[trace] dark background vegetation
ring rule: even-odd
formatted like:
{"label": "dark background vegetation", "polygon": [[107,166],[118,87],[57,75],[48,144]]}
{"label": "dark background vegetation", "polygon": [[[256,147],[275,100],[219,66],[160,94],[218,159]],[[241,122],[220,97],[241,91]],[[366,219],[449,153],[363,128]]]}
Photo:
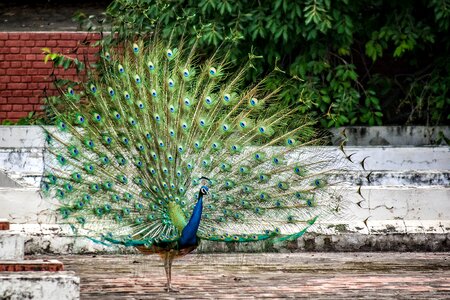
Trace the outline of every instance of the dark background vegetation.
{"label": "dark background vegetation", "polygon": [[[97,1],[94,5],[89,1],[36,1],[16,1],[17,6],[39,6],[56,11],[80,10],[85,12],[77,14],[76,20],[84,30],[113,30],[119,32],[119,39],[128,39],[136,33],[144,35],[153,30],[155,23],[159,23],[164,35],[184,36],[191,43],[200,34],[200,50],[211,54],[224,40],[231,45],[233,62],[237,64],[247,59],[249,52],[262,57],[255,65],[255,69],[249,80],[278,68],[297,80],[285,90],[279,105],[295,105],[301,107],[303,113],[312,115],[319,119],[323,128],[347,125],[386,125],[390,124],[445,125],[449,123],[450,113],[450,48],[450,0],[413,1],[363,0],[359,1],[337,0],[307,0],[303,1],[281,0],[263,0],[257,1],[235,0],[134,0]],[[285,77],[281,76],[272,78],[268,88],[278,86]],[[107,17],[101,13],[103,7]]]}

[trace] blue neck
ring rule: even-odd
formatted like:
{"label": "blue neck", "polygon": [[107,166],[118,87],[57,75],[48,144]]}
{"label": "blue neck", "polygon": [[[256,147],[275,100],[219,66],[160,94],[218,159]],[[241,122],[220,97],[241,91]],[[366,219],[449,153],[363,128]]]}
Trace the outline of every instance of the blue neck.
{"label": "blue neck", "polygon": [[197,238],[196,234],[198,230],[202,214],[203,204],[203,195],[199,194],[198,200],[195,206],[191,217],[188,223],[183,230],[180,238],[178,242],[179,247],[182,248],[197,245]]}

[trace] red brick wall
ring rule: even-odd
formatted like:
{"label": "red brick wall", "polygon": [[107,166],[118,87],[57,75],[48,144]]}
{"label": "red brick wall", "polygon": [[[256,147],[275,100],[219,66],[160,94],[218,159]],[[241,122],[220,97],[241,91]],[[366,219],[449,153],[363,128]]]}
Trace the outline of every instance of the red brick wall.
{"label": "red brick wall", "polygon": [[[97,39],[98,35],[89,34],[85,32],[0,32],[0,123],[6,119],[16,121],[21,118],[27,116],[30,111],[40,111],[45,88],[47,88],[50,94],[55,93],[50,75],[52,70],[52,62],[44,63],[44,55],[41,48],[49,48],[54,52],[66,54],[73,52],[74,48],[78,47],[77,54],[80,60],[87,56],[90,62],[95,59],[93,54],[97,51],[95,48],[89,47],[82,45],[82,41],[86,39],[90,40]],[[75,70],[71,70],[63,74],[75,76]]]}

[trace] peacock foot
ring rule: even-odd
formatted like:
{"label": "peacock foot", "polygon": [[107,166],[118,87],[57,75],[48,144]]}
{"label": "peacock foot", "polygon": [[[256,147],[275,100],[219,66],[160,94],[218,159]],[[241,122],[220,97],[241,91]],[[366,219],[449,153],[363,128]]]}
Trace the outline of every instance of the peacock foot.
{"label": "peacock foot", "polygon": [[180,290],[176,288],[175,288],[171,285],[167,285],[167,283],[164,289],[165,291],[170,293],[171,292],[180,292]]}

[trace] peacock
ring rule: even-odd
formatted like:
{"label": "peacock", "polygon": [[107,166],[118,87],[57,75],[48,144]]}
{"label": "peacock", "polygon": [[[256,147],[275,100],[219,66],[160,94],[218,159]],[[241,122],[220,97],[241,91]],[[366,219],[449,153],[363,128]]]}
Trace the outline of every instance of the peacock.
{"label": "peacock", "polygon": [[298,239],[320,219],[325,220],[338,213],[343,202],[338,186],[340,179],[333,174],[342,169],[348,158],[320,150],[326,136],[314,129],[315,121],[301,113],[299,106],[273,110],[274,106],[282,97],[283,88],[296,79],[290,79],[277,87],[269,87],[270,74],[253,84],[244,84],[257,56],[253,55],[236,70],[225,50],[218,51],[209,58],[199,53],[195,44],[161,38],[155,34],[151,39],[126,41],[115,47],[100,49],[98,65],[87,67],[81,80],[66,80],[59,84],[57,100],[46,103],[53,116],[54,128],[44,127],[47,142],[45,169],[41,188],[43,195],[57,200],[57,210],[61,224],[70,224],[77,234],[105,244],[117,244],[136,248],[144,254],[159,253],[163,260],[167,279],[166,291],[175,291],[171,279],[171,268],[174,259],[192,252],[202,240],[230,243],[243,243],[270,240],[277,242]]}

